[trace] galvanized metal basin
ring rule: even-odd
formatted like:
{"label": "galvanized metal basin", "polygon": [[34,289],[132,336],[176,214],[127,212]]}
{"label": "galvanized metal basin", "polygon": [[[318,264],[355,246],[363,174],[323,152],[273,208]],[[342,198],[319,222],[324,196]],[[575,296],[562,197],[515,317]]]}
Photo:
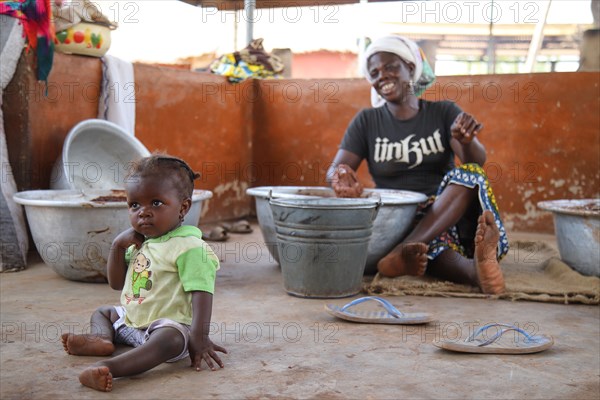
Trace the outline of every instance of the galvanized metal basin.
{"label": "galvanized metal basin", "polygon": [[[60,275],[70,280],[89,282],[106,282],[106,262],[112,242],[119,233],[130,227],[126,198],[123,190],[90,190],[85,191],[73,190],[35,190],[16,193],[13,197],[16,202],[24,206],[31,233],[37,249],[44,262],[51,267]],[[212,192],[204,190],[195,190],[192,199],[192,207],[184,219],[184,224],[198,226],[203,201],[212,197]]]}
{"label": "galvanized metal basin", "polygon": [[555,230],[560,256],[563,261],[582,274],[587,275],[600,276],[600,199],[587,199],[573,200],[561,199],[563,200],[544,201],[537,204],[539,208],[553,213]]}
{"label": "galvanized metal basin", "polygon": [[[375,273],[377,262],[390,251],[407,234],[419,203],[426,200],[427,196],[417,192],[386,189],[365,189],[364,196],[382,201],[381,205],[373,225],[373,230],[367,253],[365,273],[370,274]],[[269,196],[279,199],[335,198],[335,193],[331,188],[325,187],[287,186],[264,186],[247,189],[246,193],[255,197],[257,217],[265,243],[274,261],[279,262],[279,257],[277,251],[277,240],[274,221],[269,203]],[[360,199],[348,199],[351,201]]]}
{"label": "galvanized metal basin", "polygon": [[89,119],[79,123],[72,128],[65,139],[61,154],[54,164],[50,181],[50,189],[124,189],[125,178],[131,167],[131,162],[151,154],[141,142],[118,125],[108,121],[97,119]]}
{"label": "galvanized metal basin", "polygon": [[274,220],[278,244],[277,248],[282,271],[284,287],[289,294],[302,297],[323,298],[334,298],[352,296],[360,291],[373,224],[380,204],[377,200],[367,199],[315,198],[311,199],[270,199],[270,204]]}

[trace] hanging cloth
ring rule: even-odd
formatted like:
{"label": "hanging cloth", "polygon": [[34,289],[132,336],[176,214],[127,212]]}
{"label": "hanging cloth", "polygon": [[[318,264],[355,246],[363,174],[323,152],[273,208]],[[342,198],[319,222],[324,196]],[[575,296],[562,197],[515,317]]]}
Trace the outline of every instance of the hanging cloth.
{"label": "hanging cloth", "polygon": [[51,4],[51,0],[20,0],[14,1],[0,0],[0,14],[4,14],[19,19],[23,25],[24,35],[27,40],[27,52],[31,49],[36,50],[37,64],[37,79],[45,82],[47,88],[47,80],[52,67],[54,51],[54,40],[55,36],[54,27],[52,21]]}

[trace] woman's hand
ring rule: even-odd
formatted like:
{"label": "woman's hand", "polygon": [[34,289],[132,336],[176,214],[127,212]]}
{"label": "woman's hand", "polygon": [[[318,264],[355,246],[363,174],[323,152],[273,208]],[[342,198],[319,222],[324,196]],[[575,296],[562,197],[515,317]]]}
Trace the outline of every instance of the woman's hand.
{"label": "woman's hand", "polygon": [[451,133],[453,138],[454,138],[463,145],[467,145],[471,143],[484,126],[480,123],[478,123],[476,119],[471,115],[467,113],[463,112],[457,116],[451,127]]}
{"label": "woman's hand", "polygon": [[363,187],[358,180],[355,171],[346,164],[339,164],[337,167],[333,175],[332,181],[332,185],[337,197],[346,198],[356,198],[360,197],[363,191]]}

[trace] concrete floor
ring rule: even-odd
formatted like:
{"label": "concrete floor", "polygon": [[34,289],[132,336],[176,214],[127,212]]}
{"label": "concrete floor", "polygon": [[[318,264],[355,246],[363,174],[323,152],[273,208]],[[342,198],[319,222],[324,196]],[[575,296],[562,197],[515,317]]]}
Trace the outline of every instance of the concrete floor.
{"label": "concrete floor", "polygon": [[[213,341],[226,347],[230,354],[223,356],[225,368],[215,372],[190,370],[188,360],[163,365],[137,377],[117,379],[111,393],[96,392],[79,384],[77,377],[83,367],[95,361],[94,357],[67,356],[60,342],[61,332],[85,330],[93,310],[101,304],[117,304],[120,295],[104,284],[89,284],[64,280],[33,255],[28,270],[0,275],[2,341],[0,345],[0,399],[81,399],[85,398],[170,399],[213,398],[234,399],[305,398],[360,399],[437,398],[484,399],[599,399],[600,392],[600,307],[594,306],[404,296],[388,298],[398,307],[408,312],[426,311],[435,315],[439,322],[422,326],[372,325],[345,322],[329,316],[322,308],[325,303],[345,304],[349,299],[327,300],[305,299],[289,296],[283,289],[280,268],[271,261],[255,224],[255,233],[248,235],[233,235],[228,242],[213,244],[223,261],[218,276],[212,320],[214,325]],[[434,347],[431,340],[489,322],[526,324],[554,337],[555,345],[545,352],[529,355],[472,355],[447,352]]]}

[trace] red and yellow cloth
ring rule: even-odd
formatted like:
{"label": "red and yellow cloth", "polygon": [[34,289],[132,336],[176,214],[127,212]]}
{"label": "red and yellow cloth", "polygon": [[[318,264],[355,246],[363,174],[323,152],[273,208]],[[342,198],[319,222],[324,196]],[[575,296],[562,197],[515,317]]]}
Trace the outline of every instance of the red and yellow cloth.
{"label": "red and yellow cloth", "polygon": [[54,38],[55,36],[54,25],[52,21],[51,0],[20,0],[14,1],[0,0],[0,14],[4,14],[19,19],[24,29],[24,34],[27,39],[27,50],[32,49],[36,51],[37,61],[37,79],[42,81],[47,82],[48,76],[52,67],[54,51]]}

